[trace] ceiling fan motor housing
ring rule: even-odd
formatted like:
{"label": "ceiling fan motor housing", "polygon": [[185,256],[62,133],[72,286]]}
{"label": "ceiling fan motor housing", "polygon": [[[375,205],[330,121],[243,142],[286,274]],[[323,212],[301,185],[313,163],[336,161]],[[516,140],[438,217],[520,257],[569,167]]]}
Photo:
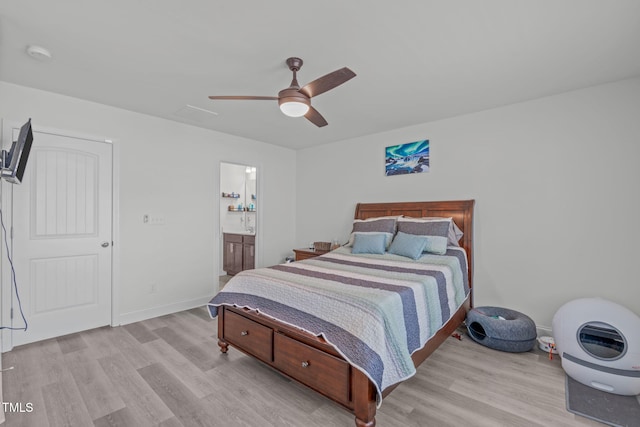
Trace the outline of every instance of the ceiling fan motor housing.
{"label": "ceiling fan motor housing", "polygon": [[290,102],[299,102],[309,106],[310,104],[310,99],[299,91],[298,89],[294,88],[286,88],[288,89],[281,90],[278,94],[278,101],[279,105]]}
{"label": "ceiling fan motor housing", "polygon": [[310,108],[310,98],[298,91],[297,87],[290,87],[279,92],[278,103],[282,112],[286,115],[292,117],[300,117],[306,115]]}

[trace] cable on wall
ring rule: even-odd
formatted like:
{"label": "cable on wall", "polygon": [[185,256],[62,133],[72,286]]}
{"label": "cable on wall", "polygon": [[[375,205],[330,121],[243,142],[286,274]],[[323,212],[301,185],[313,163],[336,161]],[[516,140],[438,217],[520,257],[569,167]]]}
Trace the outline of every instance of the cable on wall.
{"label": "cable on wall", "polygon": [[11,256],[7,239],[7,231],[4,224],[3,217],[2,209],[0,209],[0,224],[2,228],[4,239],[5,246],[8,260],[11,267],[12,279],[12,284],[14,288],[16,297],[18,304],[19,310],[24,323],[24,327],[18,327],[0,326],[0,329],[19,330],[27,331],[28,324],[24,314],[19,294],[18,289],[15,270],[12,258]]}

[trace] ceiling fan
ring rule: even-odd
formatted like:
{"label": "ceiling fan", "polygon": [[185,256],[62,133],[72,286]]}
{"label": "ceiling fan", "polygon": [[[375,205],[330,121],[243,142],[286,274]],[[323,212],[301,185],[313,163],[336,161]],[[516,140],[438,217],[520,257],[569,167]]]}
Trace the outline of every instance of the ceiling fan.
{"label": "ceiling fan", "polygon": [[286,64],[293,73],[293,78],[289,87],[280,91],[277,97],[261,96],[209,96],[210,99],[216,100],[277,100],[281,110],[286,115],[292,117],[299,117],[303,116],[320,128],[328,124],[324,118],[316,109],[312,107],[310,99],[334,88],[342,84],[357,75],[347,67],[342,68],[319,78],[302,87],[299,86],[296,76],[303,64],[302,58],[292,57],[286,60]]}

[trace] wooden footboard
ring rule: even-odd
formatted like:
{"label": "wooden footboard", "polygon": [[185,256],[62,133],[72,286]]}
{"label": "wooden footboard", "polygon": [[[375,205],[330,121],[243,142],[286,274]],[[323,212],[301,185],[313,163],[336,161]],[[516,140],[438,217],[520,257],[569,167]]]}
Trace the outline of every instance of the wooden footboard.
{"label": "wooden footboard", "polygon": [[[290,378],[298,381],[339,404],[354,413],[356,426],[375,427],[376,401],[376,388],[367,376],[344,360],[336,350],[323,339],[281,323],[250,310],[221,306],[218,313],[218,342],[221,352],[226,353],[230,345],[263,362]],[[447,339],[464,320],[469,306],[468,301],[445,325],[422,349],[413,354],[412,358],[416,368]],[[398,384],[383,390],[383,396],[388,395]]]}

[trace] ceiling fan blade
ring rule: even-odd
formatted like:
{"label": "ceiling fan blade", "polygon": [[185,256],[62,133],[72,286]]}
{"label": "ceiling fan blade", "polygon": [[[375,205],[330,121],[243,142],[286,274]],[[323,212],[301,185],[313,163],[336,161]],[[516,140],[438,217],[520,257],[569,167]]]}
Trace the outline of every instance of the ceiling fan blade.
{"label": "ceiling fan blade", "polygon": [[300,92],[311,98],[312,97],[317,96],[342,84],[356,76],[354,72],[345,66],[344,68],[335,71],[317,79],[309,83],[300,89]]}
{"label": "ceiling fan blade", "polygon": [[328,123],[324,118],[316,109],[311,106],[309,106],[309,110],[308,111],[304,116],[306,118],[314,124],[319,127],[322,127],[327,125]]}
{"label": "ceiling fan blade", "polygon": [[278,100],[278,97],[260,96],[209,96],[210,99],[215,100],[269,100]]}

